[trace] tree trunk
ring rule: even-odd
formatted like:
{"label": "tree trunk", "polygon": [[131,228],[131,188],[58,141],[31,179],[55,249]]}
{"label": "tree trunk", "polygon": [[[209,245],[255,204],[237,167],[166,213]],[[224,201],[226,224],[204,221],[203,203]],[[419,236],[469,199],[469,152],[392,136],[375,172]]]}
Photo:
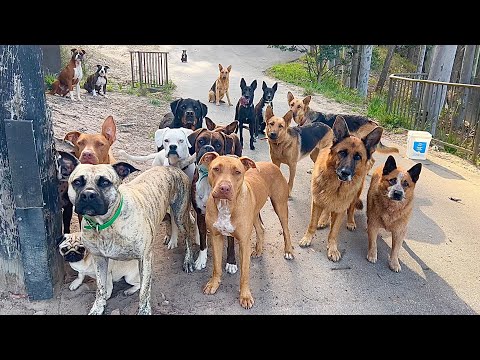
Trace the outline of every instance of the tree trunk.
{"label": "tree trunk", "polygon": [[357,87],[357,81],[359,65],[359,59],[360,53],[359,55],[360,49],[360,45],[354,45],[353,48],[353,52],[351,69],[350,78],[350,83],[349,85],[351,89],[356,89]]}
{"label": "tree trunk", "polygon": [[458,45],[456,51],[455,58],[449,82],[454,83],[458,83],[459,81],[463,58],[464,54],[465,46],[463,45]]}
{"label": "tree trunk", "polygon": [[[450,78],[457,48],[457,45],[437,45],[434,52],[431,66],[428,77],[428,80],[448,82]],[[444,105],[446,92],[446,87],[437,85],[427,85],[431,89],[425,89],[422,109],[427,117],[427,122],[431,122],[431,132],[434,137],[435,135],[440,112]]]}
{"label": "tree trunk", "polygon": [[389,45],[388,48],[388,52],[384,62],[383,66],[375,91],[381,93],[387,77],[389,69],[396,45]]}
{"label": "tree trunk", "polygon": [[411,45],[408,47],[407,54],[407,59],[411,61],[411,62],[415,62],[416,48],[416,46],[415,45]]}
{"label": "tree trunk", "polygon": [[370,70],[372,53],[373,45],[363,45],[362,48],[361,59],[359,71],[358,82],[358,92],[361,97],[366,98],[368,89],[368,82]]}
{"label": "tree trunk", "polygon": [[424,69],[422,72],[429,74],[431,66],[433,57],[437,46],[436,45],[426,51],[426,56],[424,64]]}
{"label": "tree trunk", "polygon": [[[480,103],[480,90],[476,89],[472,89],[469,98],[468,96],[468,101],[467,106],[466,115],[465,119],[471,124],[475,124],[477,115],[478,115]],[[475,75],[471,83],[475,85],[480,85],[480,61],[477,61]],[[480,46],[477,45],[477,48],[480,48]]]}
{"label": "tree trunk", "polygon": [[[460,78],[459,82],[465,84],[470,84],[472,78],[473,68],[475,56],[476,45],[466,45],[460,74]],[[454,129],[459,129],[462,125],[465,118],[466,109],[469,95],[470,89],[466,88],[462,88],[459,92],[458,96],[461,98],[460,102],[460,106],[458,112],[454,118],[452,124]]]}
{"label": "tree trunk", "polygon": [[416,73],[422,73],[422,71],[425,59],[426,49],[426,45],[420,45],[417,59],[416,66]]}

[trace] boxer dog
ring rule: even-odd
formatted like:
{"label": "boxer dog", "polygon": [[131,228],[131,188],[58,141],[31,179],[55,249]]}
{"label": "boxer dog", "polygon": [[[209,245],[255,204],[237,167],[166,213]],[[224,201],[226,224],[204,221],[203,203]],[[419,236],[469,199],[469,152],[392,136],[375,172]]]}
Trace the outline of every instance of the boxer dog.
{"label": "boxer dog", "polygon": [[80,82],[83,76],[82,64],[83,58],[86,52],[82,49],[71,48],[72,55],[70,61],[60,73],[57,78],[52,84],[52,88],[49,93],[51,95],[59,94],[60,95],[65,96],[69,93],[72,101],[75,100],[73,94],[73,87],[75,84],[77,97],[79,101],[83,101],[80,97]]}

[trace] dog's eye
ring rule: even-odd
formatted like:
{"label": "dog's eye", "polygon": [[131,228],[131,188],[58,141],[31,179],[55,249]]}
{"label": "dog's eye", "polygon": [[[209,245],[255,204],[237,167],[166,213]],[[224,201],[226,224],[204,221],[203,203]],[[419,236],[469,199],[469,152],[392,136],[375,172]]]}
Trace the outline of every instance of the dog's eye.
{"label": "dog's eye", "polygon": [[168,139],[164,139],[164,142],[167,143],[170,141]]}
{"label": "dog's eye", "polygon": [[212,169],[216,172],[219,172],[221,170],[217,167],[215,167]]}
{"label": "dog's eye", "polygon": [[237,170],[235,170],[235,175],[240,175],[241,173],[241,171]]}
{"label": "dog's eye", "polygon": [[221,148],[221,144],[220,143],[216,143],[215,146],[217,149]]}
{"label": "dog's eye", "polygon": [[299,109],[302,107],[299,105],[296,107]]}
{"label": "dog's eye", "polygon": [[184,141],[185,140],[181,139],[180,138],[179,143],[183,143]]}
{"label": "dog's eye", "polygon": [[185,110],[183,109],[186,109],[186,107],[187,106],[183,105],[182,104],[181,109]]}
{"label": "dog's eye", "polygon": [[348,153],[347,152],[346,150],[342,150],[338,152],[339,156],[344,157],[346,157]]}
{"label": "dog's eye", "polygon": [[99,142],[95,144],[99,147],[101,147],[105,145],[106,144]]}
{"label": "dog's eye", "polygon": [[391,185],[395,185],[397,183],[397,179],[395,178],[388,180],[389,184]]}
{"label": "dog's eye", "polygon": [[82,141],[77,142],[77,145],[82,146],[85,144],[85,141],[82,140]]}
{"label": "dog's eye", "polygon": [[403,181],[402,186],[405,188],[409,187],[409,183],[407,181]]}
{"label": "dog's eye", "polygon": [[111,183],[108,179],[104,178],[100,178],[99,182],[98,183],[99,186],[102,187],[107,187],[112,184]]}
{"label": "dog's eye", "polygon": [[84,183],[84,179],[82,178],[78,178],[76,179],[72,182],[72,186],[73,185],[78,187],[83,185]]}
{"label": "dog's eye", "polygon": [[270,124],[268,125],[273,127],[274,125],[274,123],[268,123]]}
{"label": "dog's eye", "polygon": [[279,125],[279,128],[283,128],[284,126],[283,125]]}
{"label": "dog's eye", "polygon": [[358,161],[361,160],[361,155],[357,153],[354,155],[354,160]]}
{"label": "dog's eye", "polygon": [[195,105],[194,108],[195,111],[198,109]]}

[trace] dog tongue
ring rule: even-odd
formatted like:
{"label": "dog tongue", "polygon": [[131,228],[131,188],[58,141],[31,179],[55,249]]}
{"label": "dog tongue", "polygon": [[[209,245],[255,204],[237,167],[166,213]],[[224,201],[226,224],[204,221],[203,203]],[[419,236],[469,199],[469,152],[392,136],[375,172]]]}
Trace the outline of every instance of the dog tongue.
{"label": "dog tongue", "polygon": [[240,103],[243,107],[244,106],[248,105],[248,100],[244,97],[242,96],[240,99]]}

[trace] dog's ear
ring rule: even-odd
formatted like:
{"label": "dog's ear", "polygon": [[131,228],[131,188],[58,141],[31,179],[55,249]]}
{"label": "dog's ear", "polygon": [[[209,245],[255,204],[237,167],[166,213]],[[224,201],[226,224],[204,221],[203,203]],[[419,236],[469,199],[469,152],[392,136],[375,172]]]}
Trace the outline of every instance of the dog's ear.
{"label": "dog's ear", "polygon": [[272,105],[268,105],[265,111],[265,120],[268,121],[273,115],[274,117],[273,108],[270,106]]}
{"label": "dog's ear", "polygon": [[293,113],[290,109],[283,117],[284,121],[286,122],[286,126],[289,127],[292,119],[293,119]]}
{"label": "dog's ear", "polygon": [[223,67],[221,64],[218,64],[219,68],[219,71],[222,71]]}
{"label": "dog's ear", "polygon": [[413,182],[416,183],[418,181],[420,173],[422,168],[422,164],[420,163],[418,163],[408,170],[408,172]]}
{"label": "dog's ear", "polygon": [[278,86],[277,82],[272,86],[272,90],[273,94],[277,91],[277,86]]}
{"label": "dog's ear", "polygon": [[140,170],[129,164],[125,162],[118,162],[112,165],[115,171],[122,180],[130,174],[136,171],[140,171]]}
{"label": "dog's ear", "polygon": [[264,92],[267,87],[267,85],[264,80],[262,83],[262,89]]}
{"label": "dog's ear", "polygon": [[208,106],[203,103],[197,100],[197,102],[198,102],[201,109],[201,119],[202,119],[207,115],[208,111]]}
{"label": "dog's ear", "polygon": [[187,143],[188,148],[191,148],[192,146],[188,139],[188,136],[192,134],[194,132],[190,129],[184,128],[183,127],[179,129],[185,134],[185,136]]}
{"label": "dog's ear", "polygon": [[293,94],[289,91],[288,91],[287,95],[288,105],[290,105],[290,103],[294,98]]}
{"label": "dog's ear", "polygon": [[342,117],[338,115],[335,120],[332,128],[334,136],[333,146],[339,142],[350,135],[349,132],[348,127],[343,117]]}
{"label": "dog's ear", "polygon": [[187,138],[190,144],[195,144],[196,142],[197,137],[204,131],[207,130],[204,128],[199,128],[189,135],[188,134]]}
{"label": "dog's ear", "polygon": [[58,160],[60,175],[59,179],[62,180],[68,180],[69,176],[80,162],[76,157],[69,153],[64,151],[58,151],[59,156]]}
{"label": "dog's ear", "polygon": [[77,49],[76,48],[72,48],[71,51],[73,54]]}
{"label": "dog's ear", "polygon": [[367,150],[368,160],[371,156],[375,150],[377,145],[380,141],[383,132],[383,128],[379,126],[378,126],[362,139],[363,143],[364,143]]}
{"label": "dog's ear", "polygon": [[251,168],[256,168],[256,166],[255,162],[251,159],[247,157],[243,156],[239,158],[243,165],[244,165],[246,171],[247,170]]}
{"label": "dog's ear", "polygon": [[246,87],[246,83],[244,78],[242,76],[240,83],[240,88],[242,89]]}
{"label": "dog's ear", "polygon": [[171,110],[174,115],[176,114],[177,108],[179,104],[183,99],[184,98],[180,98],[175,100],[170,103]]}
{"label": "dog's ear", "polygon": [[223,130],[222,131],[224,134],[229,135],[233,133],[237,130],[239,123],[239,121],[235,120],[233,122],[225,126]]}
{"label": "dog's ear", "polygon": [[158,148],[163,146],[163,139],[165,135],[166,131],[170,129],[169,127],[165,127],[167,128],[157,129],[155,132],[154,141],[157,147]]}
{"label": "dog's ear", "polygon": [[310,95],[306,97],[303,99],[303,102],[305,106],[308,106],[311,100],[311,96]]}
{"label": "dog's ear", "polygon": [[250,88],[251,86],[252,90],[253,92],[257,87],[257,81],[256,79],[251,83]]}
{"label": "dog's ear", "polygon": [[220,155],[216,152],[206,152],[201,158],[199,162],[199,165],[204,164],[208,166],[213,160],[219,156]]}
{"label": "dog's ear", "polygon": [[98,64],[96,65],[97,67],[97,71],[103,66]]}
{"label": "dog's ear", "polygon": [[212,131],[216,128],[216,124],[208,117],[205,117],[205,119],[206,125],[208,130]]}
{"label": "dog's ear", "polygon": [[109,66],[104,66],[105,70],[108,70],[109,68]]}
{"label": "dog's ear", "polygon": [[227,67],[227,71],[230,72],[231,71],[232,65],[230,65]]}
{"label": "dog's ear", "polygon": [[85,55],[86,51],[82,49],[81,51],[82,55]]}
{"label": "dog's ear", "polygon": [[105,120],[102,126],[102,133],[109,142],[111,146],[115,141],[116,139],[116,125],[114,121],[113,116],[109,115]]}
{"label": "dog's ear", "polygon": [[221,132],[222,137],[224,138],[225,146],[225,154],[233,154],[234,142],[233,138],[223,132]]}
{"label": "dog's ear", "polygon": [[77,131],[73,131],[69,132],[65,135],[64,140],[70,141],[70,142],[76,146],[76,144],[81,133]]}
{"label": "dog's ear", "polygon": [[395,159],[391,154],[387,159],[385,163],[383,168],[382,175],[387,175],[389,174],[396,169],[397,169],[397,167]]}

